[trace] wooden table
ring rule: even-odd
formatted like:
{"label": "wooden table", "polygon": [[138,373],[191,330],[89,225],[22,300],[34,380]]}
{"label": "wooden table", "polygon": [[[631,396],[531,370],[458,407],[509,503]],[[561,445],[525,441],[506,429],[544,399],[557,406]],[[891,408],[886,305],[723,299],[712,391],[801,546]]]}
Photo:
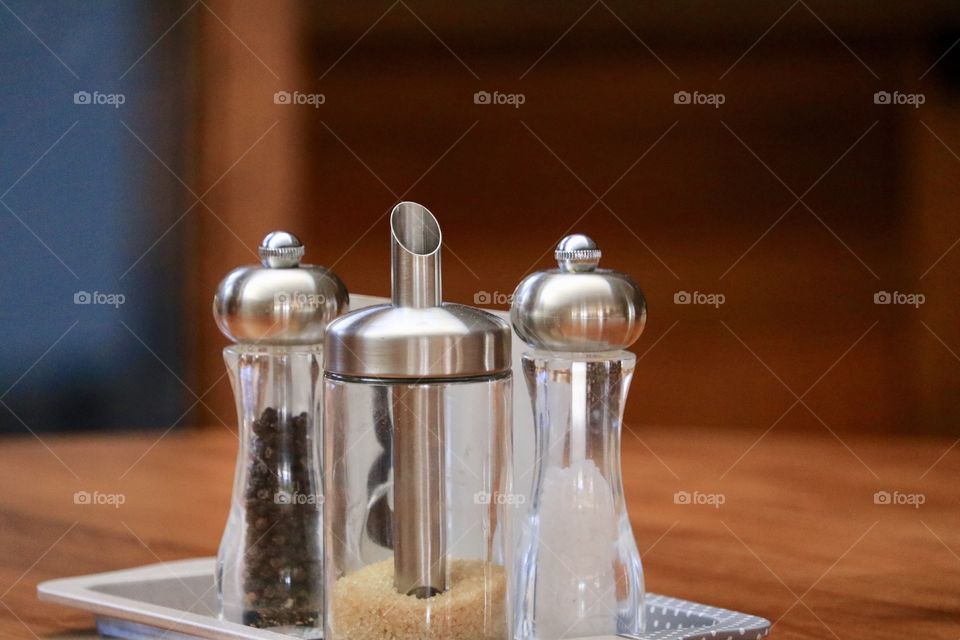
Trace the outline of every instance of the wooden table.
{"label": "wooden table", "polygon": [[[638,545],[643,553],[648,590],[758,614],[775,621],[774,638],[912,638],[958,640],[960,633],[960,449],[952,439],[832,436],[826,430],[807,433],[773,430],[756,444],[761,432],[644,427],[624,435],[623,467],[626,493]],[[90,615],[36,601],[36,583],[50,578],[106,571],[163,561],[214,554],[226,515],[237,440],[222,427],[190,432],[117,436],[21,438],[0,443],[0,638],[92,638]],[[121,506],[74,504],[76,491],[124,495]],[[875,504],[876,491],[889,491],[894,501],[922,495],[922,505]]]}

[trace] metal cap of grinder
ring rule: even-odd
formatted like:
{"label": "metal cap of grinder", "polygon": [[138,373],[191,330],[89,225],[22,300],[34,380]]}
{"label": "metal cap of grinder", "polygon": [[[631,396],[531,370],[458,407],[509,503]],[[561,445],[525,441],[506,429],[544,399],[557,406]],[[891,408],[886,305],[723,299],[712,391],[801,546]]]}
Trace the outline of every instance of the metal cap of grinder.
{"label": "metal cap of grinder", "polygon": [[330,323],[325,340],[325,370],[327,376],[381,384],[395,382],[388,395],[392,419],[394,587],[401,593],[424,598],[446,591],[445,437],[443,387],[446,382],[495,376],[511,370],[511,329],[506,322],[482,310],[463,305],[441,302],[441,257],[442,235],[436,219],[424,206],[411,202],[400,202],[391,213],[392,303],[356,310]]}
{"label": "metal cap of grinder", "polygon": [[572,234],[562,239],[555,252],[558,268],[532,274],[522,281],[514,292],[510,319],[519,337],[530,347],[551,351],[585,353],[614,351],[627,348],[639,338],[646,321],[646,301],[638,284],[628,275],[617,271],[598,268],[601,252],[594,241],[584,234]]}
{"label": "metal cap of grinder", "polygon": [[284,231],[273,231],[266,236],[258,249],[261,266],[245,266],[232,270],[219,284],[213,303],[213,314],[222,333],[235,342],[285,346],[321,344],[329,322],[347,310],[349,302],[348,292],[342,281],[331,271],[321,266],[301,264],[305,247],[295,235]]}

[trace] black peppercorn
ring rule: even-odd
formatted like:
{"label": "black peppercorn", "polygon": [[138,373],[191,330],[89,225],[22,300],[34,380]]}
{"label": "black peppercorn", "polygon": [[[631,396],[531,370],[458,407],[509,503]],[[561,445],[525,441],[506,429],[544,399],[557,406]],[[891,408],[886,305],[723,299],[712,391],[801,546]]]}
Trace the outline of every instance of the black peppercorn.
{"label": "black peppercorn", "polygon": [[246,594],[243,620],[245,624],[260,628],[290,626],[318,626],[321,622],[322,601],[321,514],[322,504],[316,471],[310,468],[312,440],[308,414],[286,417],[273,408],[267,408],[252,425],[250,442],[248,483],[244,490],[248,526],[245,543],[244,590]]}

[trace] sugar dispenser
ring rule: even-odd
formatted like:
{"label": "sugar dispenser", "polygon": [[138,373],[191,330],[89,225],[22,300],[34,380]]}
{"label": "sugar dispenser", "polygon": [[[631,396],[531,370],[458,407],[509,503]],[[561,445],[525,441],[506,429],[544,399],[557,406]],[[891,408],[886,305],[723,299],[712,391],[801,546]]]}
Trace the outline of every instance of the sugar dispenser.
{"label": "sugar dispenser", "polygon": [[392,302],[351,312],[329,325],[325,343],[324,419],[325,423],[325,531],[327,640],[501,639],[507,637],[506,547],[510,538],[503,512],[510,485],[511,427],[511,332],[508,323],[477,308],[441,302],[441,230],[434,216],[420,204],[401,202],[391,213]]}
{"label": "sugar dispenser", "polygon": [[521,543],[511,586],[515,615],[514,640],[537,640],[643,632],[644,590],[642,567],[624,503],[620,462],[621,419],[636,357],[625,349],[638,339],[646,321],[646,304],[639,286],[624,273],[597,268],[601,254],[595,243],[584,234],[564,237],[555,253],[559,268],[533,274],[520,283],[512,299],[511,318],[516,333],[532,349],[522,356],[523,371],[533,404],[537,447],[532,498],[520,537]]}
{"label": "sugar dispenser", "polygon": [[236,344],[224,348],[224,357],[236,399],[240,440],[231,505],[216,564],[216,581],[221,617],[228,621],[277,630],[303,638],[322,638],[323,615],[322,542],[322,476],[320,452],[320,394],[322,341],[327,323],[348,308],[348,291],[334,273],[322,267],[299,264],[305,249],[294,235],[279,230],[266,236],[258,250],[262,265],[236,268],[220,283],[212,306],[219,329]]}

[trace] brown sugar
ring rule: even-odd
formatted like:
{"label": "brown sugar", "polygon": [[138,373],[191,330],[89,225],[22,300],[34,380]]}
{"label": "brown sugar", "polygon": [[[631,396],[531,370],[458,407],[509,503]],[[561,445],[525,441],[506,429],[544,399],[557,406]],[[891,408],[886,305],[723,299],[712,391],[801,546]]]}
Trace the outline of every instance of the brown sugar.
{"label": "brown sugar", "polygon": [[429,598],[421,599],[399,593],[394,588],[394,561],[390,559],[363,568],[339,579],[333,587],[330,625],[337,638],[353,640],[421,640],[433,638],[439,640],[504,640],[506,636],[506,578],[503,566],[477,560],[448,560],[450,576],[447,591]]}

